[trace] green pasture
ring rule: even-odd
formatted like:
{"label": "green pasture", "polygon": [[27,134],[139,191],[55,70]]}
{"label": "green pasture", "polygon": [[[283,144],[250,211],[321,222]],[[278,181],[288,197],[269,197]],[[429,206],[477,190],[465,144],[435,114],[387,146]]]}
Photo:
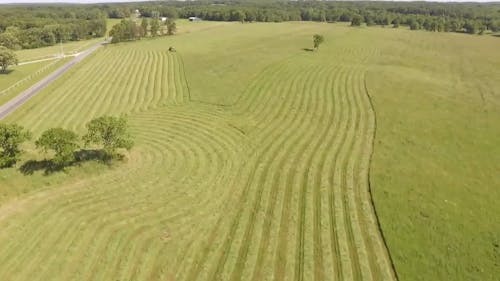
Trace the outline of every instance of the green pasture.
{"label": "green pasture", "polygon": [[24,90],[28,88],[41,79],[64,64],[69,58],[48,61],[16,66],[11,66],[8,70],[7,74],[0,74],[0,105],[1,105],[8,101]]}
{"label": "green pasture", "polygon": [[[7,74],[0,74],[0,105],[9,100],[17,94],[28,88],[67,61],[74,55],[98,43],[103,41],[103,38],[98,38],[94,39],[78,41],[73,41],[42,48],[19,50],[15,52],[18,58],[20,65],[10,66]],[[107,19],[109,29],[115,24],[120,21],[116,19]],[[63,52],[67,57],[63,59],[57,59]]]}
{"label": "green pasture", "polygon": [[[178,21],[178,35],[104,46],[5,119],[29,128],[37,138],[47,128],[62,127],[84,134],[86,122],[97,116],[126,114],[136,143],[123,162],[116,162],[109,166],[91,161],[54,173],[46,173],[42,160],[51,156],[37,152],[32,141],[24,145],[26,152],[18,166],[0,171],[0,280],[397,280],[497,280],[500,257],[500,224],[494,222],[500,211],[499,147],[500,139],[500,55],[496,51],[500,38],[375,27],[353,28],[343,24],[309,23],[219,23]],[[318,51],[309,51],[316,32],[326,37]],[[170,45],[178,51],[168,52]]]}
{"label": "green pasture", "polygon": [[93,45],[103,41],[103,38],[97,38],[95,39],[86,40],[78,41],[73,41],[61,44],[57,44],[53,46],[39,48],[33,49],[27,49],[16,51],[16,54],[20,62],[24,62],[40,60],[58,57],[63,53],[66,55],[73,55],[86,49]]}

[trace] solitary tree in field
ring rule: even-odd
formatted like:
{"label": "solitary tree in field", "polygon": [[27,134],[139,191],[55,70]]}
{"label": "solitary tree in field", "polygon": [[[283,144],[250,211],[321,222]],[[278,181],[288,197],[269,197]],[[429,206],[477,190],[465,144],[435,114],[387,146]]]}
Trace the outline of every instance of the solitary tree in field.
{"label": "solitary tree in field", "polygon": [[20,144],[25,141],[31,139],[31,133],[23,128],[24,127],[14,124],[0,124],[0,167],[10,167],[14,165],[19,159],[21,153]]}
{"label": "solitary tree in field", "polygon": [[315,50],[319,49],[320,44],[324,42],[324,37],[322,35],[316,34],[313,37],[313,45]]}
{"label": "solitary tree in field", "polygon": [[86,125],[88,132],[83,138],[86,145],[91,143],[101,145],[108,156],[112,157],[116,155],[116,150],[120,148],[131,149],[133,145],[133,141],[128,131],[127,120],[123,117],[103,116],[92,120]]}
{"label": "solitary tree in field", "polygon": [[176,32],[176,24],[174,20],[169,19],[166,23],[167,27],[167,35],[174,35]]}
{"label": "solitary tree in field", "polygon": [[0,46],[0,68],[1,72],[6,72],[7,68],[11,65],[16,65],[18,64],[18,60],[16,54],[11,50],[3,46]]}
{"label": "solitary tree in field", "polygon": [[64,129],[60,128],[52,128],[45,131],[35,143],[37,148],[41,149],[46,152],[50,150],[54,150],[55,154],[53,161],[58,165],[64,165],[69,163],[74,160],[74,151],[79,148],[78,141],[79,139],[77,134],[69,130]]}

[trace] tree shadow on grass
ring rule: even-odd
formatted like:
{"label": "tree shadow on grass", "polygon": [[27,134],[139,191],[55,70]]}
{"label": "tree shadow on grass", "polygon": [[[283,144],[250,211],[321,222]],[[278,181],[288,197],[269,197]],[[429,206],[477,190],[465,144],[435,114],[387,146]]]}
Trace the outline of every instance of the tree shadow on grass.
{"label": "tree shadow on grass", "polygon": [[75,160],[73,164],[76,164],[84,162],[93,161],[101,162],[109,164],[109,163],[112,159],[113,158],[104,151],[99,149],[82,149],[78,151],[74,152]]}
{"label": "tree shadow on grass", "polygon": [[8,69],[4,71],[0,71],[0,75],[7,75],[14,71],[13,69]]}
{"label": "tree shadow on grass", "polygon": [[313,52],[314,50],[315,49],[307,48],[302,48],[303,51],[309,52]]}
{"label": "tree shadow on grass", "polygon": [[83,162],[94,161],[100,162],[109,165],[111,165],[112,160],[116,160],[120,161],[124,160],[125,156],[125,155],[118,153],[113,154],[109,154],[105,151],[101,149],[82,149],[80,150],[75,152],[75,164],[78,164]]}
{"label": "tree shadow on grass", "polygon": [[34,172],[43,170],[44,171],[44,175],[48,175],[53,173],[56,172],[64,170],[64,166],[63,165],[59,165],[55,163],[51,160],[30,160],[26,162],[19,168],[20,172],[25,175],[32,175]]}
{"label": "tree shadow on grass", "polygon": [[108,165],[108,166],[112,164],[112,160],[123,160],[124,156],[120,154],[112,155],[107,154],[105,151],[96,149],[97,150],[89,149],[84,149],[74,152],[74,161],[69,162],[65,164],[60,164],[56,163],[52,160],[30,160],[24,163],[19,169],[20,172],[25,175],[31,175],[38,171],[43,171],[44,175],[49,175],[56,172],[64,171],[65,168],[73,166],[78,166],[85,162],[89,162],[93,161],[102,163]]}

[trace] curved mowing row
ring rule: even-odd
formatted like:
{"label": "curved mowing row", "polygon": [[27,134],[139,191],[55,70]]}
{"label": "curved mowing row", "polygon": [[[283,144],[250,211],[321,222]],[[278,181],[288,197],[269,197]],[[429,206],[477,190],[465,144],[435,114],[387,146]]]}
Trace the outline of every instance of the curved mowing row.
{"label": "curved mowing row", "polygon": [[0,208],[14,210],[0,220],[0,280],[300,280],[391,280],[395,277],[376,223],[368,191],[368,172],[375,121],[364,86],[364,72],[361,65],[348,65],[331,58],[292,58],[268,67],[248,87],[236,105],[223,107],[191,102],[179,55],[164,52],[146,51],[130,48],[108,48],[99,52],[87,63],[70,72],[64,83],[58,82],[9,118],[40,132],[48,127],[59,126],[80,130],[88,119],[107,113],[130,113],[131,126],[137,143],[127,162],[119,167],[77,183],[48,190]]}
{"label": "curved mowing row", "polygon": [[[84,123],[82,119],[90,120],[93,116],[99,116],[105,114],[115,114],[139,112],[169,104],[182,104],[188,101],[188,94],[184,79],[181,75],[180,64],[177,57],[168,52],[156,52],[131,49],[121,50],[106,48],[92,57],[92,63],[86,63],[79,66],[67,74],[66,78],[57,81],[45,91],[45,95],[37,96],[30,105],[22,108],[10,119],[22,123],[29,124],[37,133],[54,124],[61,125],[65,127],[80,130]],[[65,122],[60,122],[63,117]]]}

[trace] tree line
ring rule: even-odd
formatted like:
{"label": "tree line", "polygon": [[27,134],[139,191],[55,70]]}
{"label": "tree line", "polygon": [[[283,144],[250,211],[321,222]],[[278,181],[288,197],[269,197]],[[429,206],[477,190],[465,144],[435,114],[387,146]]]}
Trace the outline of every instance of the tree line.
{"label": "tree line", "polygon": [[80,6],[67,5],[63,6],[44,6],[3,6],[0,10],[0,45],[14,50],[35,48],[54,45],[60,42],[75,41],[105,36],[106,31],[106,12],[97,7],[91,7],[90,9]]}
{"label": "tree line", "polygon": [[417,2],[351,2],[329,1],[243,1],[200,1],[178,2],[161,2],[126,4],[121,4],[113,9],[138,9],[141,14],[148,14],[155,10],[160,12],[162,16],[176,15],[181,18],[187,18],[193,16],[212,21],[269,22],[298,21],[338,22],[349,22],[354,26],[364,24],[398,27],[402,25],[407,25],[413,30],[421,29],[439,32],[453,32],[482,33],[487,30],[494,32],[500,31],[500,3],[439,3]]}
{"label": "tree line", "polygon": [[[2,5],[0,12],[0,45],[12,49],[36,48],[53,45],[60,42],[73,41],[105,36],[106,32],[106,18],[128,18],[138,10],[143,17],[150,18],[166,17],[170,19],[194,17],[214,21],[267,22],[298,21],[339,22],[349,22],[354,26],[365,24],[398,27],[405,24],[413,30],[424,30],[440,32],[464,32],[472,34],[482,34],[486,31],[500,32],[500,3],[440,3],[418,2],[380,2],[376,1],[362,2],[318,1],[285,1],[201,0],[199,1],[173,1],[84,5]],[[123,40],[133,40],[148,35],[141,27],[126,21],[113,32]],[[160,28],[154,33],[157,22],[152,21],[148,24],[153,28],[152,37],[157,35],[164,29]]]}
{"label": "tree line", "polygon": [[173,19],[179,18],[178,9],[170,4],[174,2],[170,2],[168,3],[155,3],[149,4],[137,3],[131,4],[125,3],[109,4],[105,4],[102,6],[104,11],[108,16],[110,18],[122,19],[130,17],[135,11],[135,10],[139,10],[141,16],[149,18],[157,17],[157,16],[170,18]]}
{"label": "tree line", "polygon": [[[76,133],[70,130],[61,128],[51,128],[43,132],[39,138],[35,141],[35,145],[41,152],[53,154],[53,158],[49,161],[49,169],[61,169],[74,163],[79,161],[88,160],[89,154],[98,155],[98,159],[107,162],[121,156],[117,151],[120,149],[125,149],[130,150],[134,143],[128,130],[127,120],[123,117],[105,116],[93,119],[86,124],[87,133],[80,138]],[[28,130],[17,124],[6,124],[0,123],[0,168],[12,167],[19,161],[22,154],[21,144],[32,138],[32,133]],[[85,146],[92,145],[100,148],[97,150],[90,150],[81,147],[82,141]]]}

